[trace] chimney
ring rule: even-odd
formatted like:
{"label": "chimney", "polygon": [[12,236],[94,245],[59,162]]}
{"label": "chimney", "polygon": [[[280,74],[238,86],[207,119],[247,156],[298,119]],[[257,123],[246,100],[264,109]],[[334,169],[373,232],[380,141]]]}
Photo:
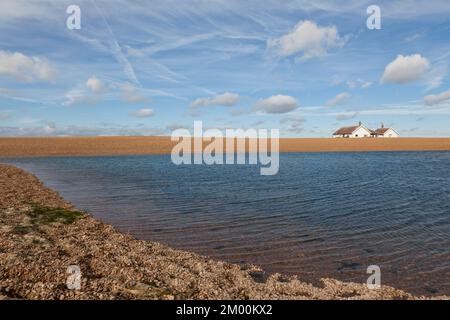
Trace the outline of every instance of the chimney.
{"label": "chimney", "polygon": [[362,122],[360,120],[359,122],[359,126],[362,126]]}
{"label": "chimney", "polygon": [[384,123],[381,123],[381,128],[384,128]]}

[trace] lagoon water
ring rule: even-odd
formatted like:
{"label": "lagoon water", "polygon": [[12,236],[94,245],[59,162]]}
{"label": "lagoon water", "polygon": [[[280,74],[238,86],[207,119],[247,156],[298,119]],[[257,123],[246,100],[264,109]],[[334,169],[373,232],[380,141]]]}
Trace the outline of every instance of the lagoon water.
{"label": "lagoon water", "polygon": [[103,157],[81,157],[4,159],[0,161],[14,164],[35,174],[48,186],[57,190],[67,200],[120,230],[130,233],[138,238],[151,240],[232,262],[260,264],[266,271],[298,275],[301,279],[316,284],[321,277],[330,277],[347,281],[366,282],[368,265],[380,265],[382,284],[391,285],[413,293],[431,295],[450,294],[450,152],[374,152],[370,153],[304,153],[280,154],[280,173],[275,176],[261,176],[258,166],[226,165],[215,166],[197,165],[175,166],[170,162],[170,155]]}

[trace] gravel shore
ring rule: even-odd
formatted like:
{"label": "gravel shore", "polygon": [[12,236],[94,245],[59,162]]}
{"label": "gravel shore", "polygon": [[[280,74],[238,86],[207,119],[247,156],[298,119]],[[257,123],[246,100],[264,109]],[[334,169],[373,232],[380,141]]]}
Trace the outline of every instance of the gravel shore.
{"label": "gravel shore", "polygon": [[[57,156],[100,156],[125,155],[170,154],[177,142],[173,142],[170,137],[157,136],[133,137],[124,136],[120,137],[16,137],[12,138],[0,137],[0,156],[5,157],[34,157]],[[351,139],[321,138],[280,138],[279,152],[358,152],[381,151],[450,151],[450,138],[417,138],[375,139],[371,138]],[[211,142],[203,141],[203,148]],[[222,151],[218,147],[217,152]]]}
{"label": "gravel shore", "polygon": [[[86,213],[81,213],[60,197],[58,193],[46,187],[34,176],[13,166],[0,165],[0,299],[424,299],[387,286],[377,290],[370,290],[363,284],[345,283],[332,279],[322,279],[323,287],[314,287],[295,278],[276,274],[263,278],[263,271],[255,266],[242,266],[214,260],[192,253],[173,249],[158,243],[137,240],[129,235],[120,233],[111,226],[98,221]],[[78,265],[82,273],[80,290],[68,290],[66,283],[68,277],[67,268],[72,265]]]}

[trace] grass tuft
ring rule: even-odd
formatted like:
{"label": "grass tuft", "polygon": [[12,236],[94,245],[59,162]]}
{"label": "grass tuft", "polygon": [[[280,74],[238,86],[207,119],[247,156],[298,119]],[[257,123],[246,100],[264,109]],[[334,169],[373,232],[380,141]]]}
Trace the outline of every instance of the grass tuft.
{"label": "grass tuft", "polygon": [[17,235],[24,235],[30,233],[32,231],[32,227],[28,226],[15,225],[12,229],[11,232]]}
{"label": "grass tuft", "polygon": [[85,215],[81,212],[62,208],[50,208],[36,205],[31,208],[33,209],[26,214],[32,218],[34,223],[48,224],[52,223],[56,223],[71,224]]}

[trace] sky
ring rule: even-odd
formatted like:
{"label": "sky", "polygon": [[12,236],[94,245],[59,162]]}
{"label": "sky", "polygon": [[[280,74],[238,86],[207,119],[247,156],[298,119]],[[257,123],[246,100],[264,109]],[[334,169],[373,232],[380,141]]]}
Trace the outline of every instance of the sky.
{"label": "sky", "polygon": [[[194,121],[201,120],[205,128],[234,128],[279,129],[283,137],[329,137],[338,127],[355,125],[360,121],[374,130],[382,124],[392,127],[402,136],[450,137],[450,91],[449,70],[450,48],[450,0],[355,1],[293,0],[289,1],[195,0],[136,1],[114,0],[0,0],[0,136],[133,135],[169,135],[177,128],[192,128]],[[380,7],[381,29],[369,29],[367,9],[371,4]],[[67,7],[77,5],[80,9],[80,29],[69,29]]]}

